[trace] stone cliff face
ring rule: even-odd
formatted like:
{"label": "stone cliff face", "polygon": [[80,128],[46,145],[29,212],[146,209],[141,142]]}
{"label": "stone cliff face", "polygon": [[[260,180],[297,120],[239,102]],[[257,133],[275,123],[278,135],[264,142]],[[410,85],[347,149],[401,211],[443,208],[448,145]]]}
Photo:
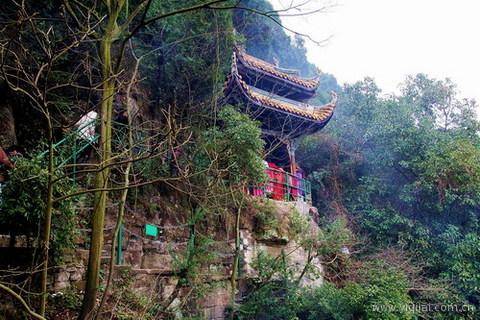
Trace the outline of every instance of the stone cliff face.
{"label": "stone cliff face", "polygon": [[5,148],[10,147],[17,144],[16,132],[15,131],[15,124],[12,106],[9,104],[4,104],[4,103],[0,105],[0,147]]}
{"label": "stone cliff face", "polygon": [[[172,310],[179,305],[182,297],[189,294],[188,288],[180,284],[177,272],[178,254],[185,251],[188,244],[188,225],[173,220],[171,215],[159,214],[148,215],[131,212],[126,218],[123,246],[124,264],[115,268],[118,275],[128,276],[130,285],[136,292],[160,301],[168,301]],[[241,297],[242,290],[250,280],[258,276],[252,265],[254,260],[261,251],[275,257],[284,252],[289,262],[300,275],[309,258],[308,253],[291,235],[291,215],[294,210],[297,216],[303,217],[308,224],[305,234],[314,234],[319,230],[316,221],[316,209],[303,202],[283,202],[268,200],[269,211],[275,217],[267,217],[272,221],[277,221],[270,226],[260,225],[255,210],[245,215],[241,229],[241,269],[239,273],[240,291],[236,296]],[[224,319],[225,310],[230,301],[231,288],[230,283],[231,266],[233,259],[234,239],[227,238],[212,242],[210,249],[215,257],[202,267],[198,278],[207,288],[204,295],[196,298],[195,304],[207,319]],[[67,262],[68,267],[58,270],[53,279],[54,290],[59,291],[72,285],[82,288],[84,284],[84,274],[88,256],[88,252],[80,236],[79,247],[75,253]],[[318,277],[303,277],[302,282],[306,285],[320,285],[322,281],[322,266],[315,258],[310,264],[318,270]],[[144,235],[143,230],[146,222],[160,226],[161,234],[155,239]],[[113,221],[107,224],[107,229],[104,263],[108,263]],[[174,213],[175,207],[169,209]],[[89,230],[81,230],[85,233]]]}
{"label": "stone cliff face", "polygon": [[[260,235],[255,226],[249,226],[241,229],[242,253],[244,264],[245,279],[257,277],[256,271],[252,267],[254,260],[261,251],[275,257],[282,253],[286,254],[291,265],[299,275],[305,266],[308,258],[308,253],[302,246],[296,238],[292,236],[291,228],[292,210],[304,218],[308,224],[303,232],[303,236],[307,235],[314,236],[318,233],[318,225],[315,221],[318,214],[316,208],[311,206],[306,203],[301,201],[295,202],[285,202],[268,200],[274,209],[275,218],[279,223],[277,228],[264,230]],[[305,285],[320,285],[322,282],[322,276],[312,278],[305,277],[301,279]],[[323,271],[321,264],[317,259],[313,259],[312,264],[317,270],[320,275]]]}

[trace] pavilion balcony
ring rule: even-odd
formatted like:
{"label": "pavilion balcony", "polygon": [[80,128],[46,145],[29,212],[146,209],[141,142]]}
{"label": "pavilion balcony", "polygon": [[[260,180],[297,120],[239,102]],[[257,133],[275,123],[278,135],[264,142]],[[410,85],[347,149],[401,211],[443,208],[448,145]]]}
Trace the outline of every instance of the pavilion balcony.
{"label": "pavilion balcony", "polygon": [[296,175],[294,175],[281,169],[269,168],[264,169],[268,177],[267,182],[261,185],[255,186],[251,186],[248,190],[249,194],[254,197],[260,197],[282,201],[302,201],[310,204],[312,203],[311,188],[311,183],[307,180]]}

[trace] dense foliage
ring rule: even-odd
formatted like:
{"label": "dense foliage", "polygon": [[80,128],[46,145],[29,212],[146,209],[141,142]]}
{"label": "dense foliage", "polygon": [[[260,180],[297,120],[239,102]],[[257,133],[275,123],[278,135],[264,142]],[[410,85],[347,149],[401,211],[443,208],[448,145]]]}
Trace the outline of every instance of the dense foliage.
{"label": "dense foliage", "polygon": [[[45,187],[48,174],[45,169],[44,160],[40,157],[28,158],[18,157],[15,159],[16,167],[10,173],[8,181],[2,186],[0,202],[0,224],[2,231],[7,232],[14,236],[17,235],[26,235],[32,239],[32,242],[38,243],[37,233],[43,220],[44,212],[46,204]],[[76,199],[70,198],[65,201],[61,201],[55,204],[52,220],[56,227],[53,232],[51,245],[53,252],[52,257],[55,257],[57,262],[61,260],[65,249],[73,248],[78,226],[78,217],[76,213]],[[77,190],[72,180],[68,179],[54,185],[54,197],[61,197],[72,193]]]}
{"label": "dense foliage", "polygon": [[[233,42],[231,10],[201,10],[189,14],[188,19],[181,15],[177,15],[148,26],[137,38],[140,53],[145,57],[141,66],[143,75],[152,95],[149,97],[156,109],[175,104],[184,107],[195,108],[196,113],[200,114],[204,112],[210,113],[214,111],[215,99],[220,98],[223,80],[230,67],[229,60],[231,55]],[[190,6],[197,5],[200,1],[192,0],[179,2],[173,0],[167,1],[153,0],[151,6],[149,17]],[[198,108],[199,104],[205,105],[207,99],[213,103],[204,108]]]}
{"label": "dense foliage", "polygon": [[[279,16],[268,1],[242,0],[242,6],[251,10],[244,10],[240,9],[236,10],[233,18],[235,27],[240,34],[244,37],[246,50],[255,56],[273,63],[277,61],[283,66],[301,71],[304,76],[312,76],[316,75],[317,68],[306,59],[306,50],[304,46],[304,38],[297,36],[293,39],[287,34],[281,25]],[[252,14],[252,10],[258,13],[260,14]]]}
{"label": "dense foliage", "polygon": [[223,170],[223,178],[227,180],[230,184],[247,183],[256,183],[261,182],[264,175],[263,168],[263,160],[262,156],[264,143],[261,137],[261,132],[258,122],[251,120],[248,116],[237,111],[231,106],[224,106],[217,117],[221,127],[214,127],[204,132],[201,138],[199,152],[196,161],[200,167],[200,170],[204,170],[213,164],[217,161]]}
{"label": "dense foliage", "polygon": [[[411,308],[412,299],[407,292],[409,281],[404,273],[399,269],[378,258],[371,259],[368,263],[353,267],[350,273],[355,276],[339,286],[329,281],[318,287],[313,287],[301,285],[302,277],[307,276],[314,279],[319,276],[314,268],[307,269],[307,274],[300,274],[288,261],[287,252],[282,252],[281,256],[273,257],[261,250],[253,264],[257,271],[258,275],[250,285],[252,287],[243,304],[236,309],[231,311],[237,319],[360,319],[412,319],[417,312]],[[350,243],[352,235],[342,219],[336,219],[330,223],[322,224],[321,232],[315,237],[309,236],[304,233],[297,235],[296,240],[303,244],[306,249],[315,249],[317,257],[323,261],[324,271],[324,277],[340,265],[335,260],[346,262],[350,259],[347,253],[340,254],[340,249]]]}
{"label": "dense foliage", "polygon": [[[367,252],[374,252],[395,246],[412,257],[409,262],[409,269],[421,268],[423,283],[410,289],[410,295],[421,300],[427,290],[435,290],[435,281],[439,281],[446,292],[456,292],[456,303],[479,305],[479,284],[476,275],[480,270],[478,263],[478,220],[480,216],[479,180],[480,166],[480,140],[478,134],[478,123],[474,114],[475,102],[457,97],[455,86],[448,80],[442,81],[431,79],[423,74],[406,79],[401,96],[382,96],[380,90],[371,79],[344,87],[340,105],[335,118],[325,132],[304,139],[300,159],[317,186],[317,205],[325,212],[335,215],[347,215],[353,228],[368,239]],[[326,156],[313,158],[309,155],[320,153]],[[436,303],[448,303],[444,296]]]}
{"label": "dense foliage", "polygon": [[[69,195],[80,189],[89,194],[94,174],[108,169],[87,169],[81,174],[73,174],[71,141],[52,154],[55,168],[49,176],[45,153],[33,156],[39,141],[61,142],[81,115],[102,105],[103,84],[111,81],[112,98],[113,130],[113,156],[101,163],[112,167],[110,176],[109,205],[122,207],[134,217],[141,201],[154,208],[153,196],[174,205],[175,221],[185,226],[188,236],[184,249],[172,252],[175,277],[179,279],[168,299],[152,306],[152,301],[128,289],[131,279],[127,273],[112,291],[120,297],[116,317],[134,318],[143,310],[152,309],[152,318],[174,305],[192,315],[199,311],[177,297],[188,287],[188,296],[198,298],[205,279],[201,269],[216,257],[212,248],[225,239],[235,240],[236,259],[240,251],[240,217],[246,204],[245,189],[265,180],[260,124],[234,108],[222,104],[222,86],[228,73],[233,45],[244,46],[249,53],[283,67],[297,70],[304,76],[317,76],[318,68],[307,60],[303,38],[286,34],[268,0],[225,1],[224,6],[237,5],[241,8],[211,7],[171,15],[141,28],[136,34],[128,34],[141,17],[127,18],[141,1],[121,2],[122,10],[111,25],[114,45],[112,50],[118,69],[102,78],[99,40],[104,32],[108,6],[92,1],[71,1],[79,14],[73,14],[65,1],[47,1],[45,5],[8,2],[0,6],[2,71],[0,88],[9,109],[13,105],[18,142],[27,150],[25,157],[19,157],[1,190],[0,219],[1,232],[40,238],[46,209],[48,177],[52,178],[54,200],[51,243],[50,257],[60,258],[63,250],[72,246],[80,214]],[[322,262],[324,285],[315,288],[301,285],[306,274],[320,275],[306,266],[300,275],[287,262],[285,252],[274,258],[260,251],[254,265],[259,276],[247,283],[241,305],[232,304],[231,314],[238,319],[471,319],[479,317],[480,295],[480,124],[475,114],[476,102],[458,97],[455,85],[449,80],[437,80],[421,74],[407,78],[399,95],[384,95],[372,78],[340,87],[333,75],[321,74],[321,85],[313,104],[327,103],[330,89],[340,93],[336,115],[323,131],[303,139],[296,157],[313,184],[314,201],[320,212],[320,230],[313,236],[307,233],[310,221],[293,209],[289,216],[288,235],[314,260]],[[197,0],[148,1],[149,9],[142,18],[150,18],[204,2]],[[256,207],[256,234],[261,236],[284,227],[274,218],[272,206]],[[59,299],[60,308],[78,309],[77,292]],[[461,310],[416,310],[416,305],[468,306]],[[111,153],[93,148],[85,161],[94,163],[99,155]],[[129,36],[124,53],[119,42]],[[126,120],[129,106],[136,119]],[[132,139],[125,123],[135,127]],[[134,190],[118,202],[124,190]],[[131,75],[137,62],[139,74]],[[52,53],[66,52],[52,59]],[[81,179],[74,183],[70,176]]]}
{"label": "dense foliage", "polygon": [[237,319],[300,319],[305,320],[326,319],[413,319],[415,313],[407,307],[411,305],[411,298],[406,294],[407,282],[397,270],[387,268],[383,270],[379,261],[376,265],[362,271],[366,273],[364,279],[358,282],[352,282],[341,288],[329,283],[317,288],[302,288],[294,281],[288,278],[288,273],[282,270],[282,274],[286,276],[268,284],[255,291],[237,313]]}

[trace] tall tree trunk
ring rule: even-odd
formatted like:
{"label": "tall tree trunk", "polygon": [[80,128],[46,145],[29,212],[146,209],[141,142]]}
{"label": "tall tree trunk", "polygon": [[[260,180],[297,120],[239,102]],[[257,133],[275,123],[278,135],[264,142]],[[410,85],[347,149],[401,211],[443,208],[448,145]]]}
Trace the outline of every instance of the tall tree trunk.
{"label": "tall tree trunk", "polygon": [[234,230],[235,228],[235,246],[234,257],[231,276],[230,280],[231,284],[231,304],[233,305],[235,302],[237,277],[239,268],[240,252],[240,222],[241,208],[238,208],[237,212],[236,213]]}
{"label": "tall tree trunk", "polygon": [[[112,244],[110,254],[109,270],[104,292],[96,314],[95,319],[99,318],[102,309],[107,299],[112,280],[114,270],[116,250],[116,247],[118,243],[118,234],[123,223],[126,203],[129,189],[128,188],[130,181],[130,171],[132,170],[133,162],[133,149],[134,145],[133,128],[133,109],[132,102],[134,101],[131,94],[132,88],[138,73],[140,60],[137,60],[131,79],[127,88],[126,97],[127,95],[127,106],[128,132],[128,156],[130,161],[127,163],[124,174],[124,185],[125,189],[123,190],[119,204],[119,209],[116,224],[114,230]],[[118,245],[122,246],[122,242]]]}
{"label": "tall tree trunk", "polygon": [[[234,256],[231,275],[230,279],[231,287],[231,293],[230,302],[233,307],[235,303],[236,292],[240,260],[241,249],[240,246],[241,245],[240,240],[240,235],[241,215],[245,198],[243,192],[241,195],[241,199],[239,200],[237,199],[235,193],[231,188],[232,199],[237,206],[237,209],[235,219],[235,227],[234,225],[235,233],[235,247]],[[232,311],[232,320],[235,314]],[[239,190],[244,190],[245,186],[244,186]]]}
{"label": "tall tree trunk", "polygon": [[51,232],[51,225],[53,209],[53,185],[54,163],[53,130],[50,117],[47,113],[48,131],[48,141],[49,145],[48,160],[48,168],[47,191],[46,207],[45,209],[43,229],[42,244],[43,249],[42,256],[42,265],[43,265],[40,282],[41,292],[40,315],[44,317],[45,315],[48,293],[47,295],[48,272],[49,247]]}
{"label": "tall tree trunk", "polygon": [[103,234],[106,205],[108,193],[105,189],[108,187],[110,172],[109,165],[111,158],[112,117],[114,96],[116,87],[114,78],[112,72],[112,44],[114,40],[114,34],[117,27],[117,21],[119,13],[124,1],[111,1],[109,8],[108,22],[101,43],[101,52],[103,85],[102,100],[100,112],[101,116],[100,133],[100,156],[99,171],[96,176],[95,183],[95,189],[101,189],[95,193],[94,210],[92,215],[91,232],[91,237],[88,266],[87,271],[85,292],[81,311],[79,319],[90,319],[93,315],[93,311],[95,307],[98,288],[101,257],[103,246]]}

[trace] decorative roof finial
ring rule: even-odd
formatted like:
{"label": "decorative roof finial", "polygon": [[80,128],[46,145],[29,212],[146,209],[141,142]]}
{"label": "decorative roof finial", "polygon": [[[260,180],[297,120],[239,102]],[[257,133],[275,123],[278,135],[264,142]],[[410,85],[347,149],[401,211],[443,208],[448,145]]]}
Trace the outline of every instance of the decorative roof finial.
{"label": "decorative roof finial", "polygon": [[338,96],[336,92],[335,91],[331,91],[330,94],[331,94],[331,98],[330,105],[334,107],[336,106],[338,100]]}
{"label": "decorative roof finial", "polygon": [[275,56],[273,58],[274,65],[277,67],[281,66],[280,65],[280,62],[278,58]]}

